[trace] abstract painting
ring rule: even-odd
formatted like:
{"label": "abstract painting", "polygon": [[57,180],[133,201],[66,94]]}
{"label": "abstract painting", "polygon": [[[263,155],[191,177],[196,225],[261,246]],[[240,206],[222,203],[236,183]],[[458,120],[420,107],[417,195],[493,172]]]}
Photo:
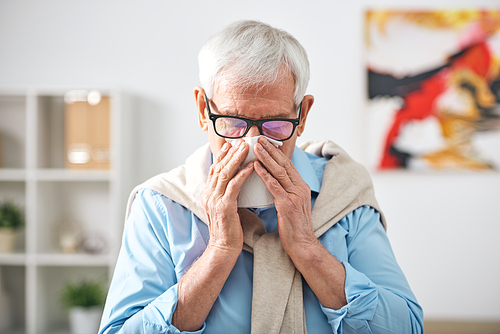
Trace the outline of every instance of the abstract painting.
{"label": "abstract painting", "polygon": [[365,35],[367,83],[367,110],[369,165],[377,169],[444,170],[492,170],[500,168],[500,10],[473,10],[407,11],[370,10],[365,13]]}

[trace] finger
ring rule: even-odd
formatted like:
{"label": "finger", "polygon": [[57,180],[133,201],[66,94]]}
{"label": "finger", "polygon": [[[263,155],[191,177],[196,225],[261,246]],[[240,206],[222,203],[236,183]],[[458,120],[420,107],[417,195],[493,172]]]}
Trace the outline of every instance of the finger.
{"label": "finger", "polygon": [[298,171],[294,165],[288,157],[279,149],[270,143],[267,139],[263,137],[260,141],[265,149],[276,162],[286,170],[288,176],[292,182],[292,183],[296,185],[300,185],[304,183],[304,182]]}
{"label": "finger", "polygon": [[213,179],[214,181],[213,175],[217,173],[217,171],[220,167],[221,162],[227,155],[231,146],[229,143],[224,143],[219,153],[214,157],[214,161],[210,167],[209,172],[207,179],[207,187],[209,187],[213,188]]}
{"label": "finger", "polygon": [[242,141],[236,146],[232,147],[231,148],[228,153],[218,165],[214,174],[214,178],[216,182],[215,192],[219,194],[224,194],[226,190],[227,185],[232,178],[237,174],[242,162],[243,162],[246,157],[248,153],[248,145]]}
{"label": "finger", "polygon": [[263,164],[269,173],[280,182],[281,185],[287,190],[294,186],[294,183],[291,176],[297,177],[293,174],[296,170],[292,163],[290,159],[284,155],[281,151],[269,143],[268,145],[262,145],[260,142],[255,145],[255,152],[257,157]]}
{"label": "finger", "polygon": [[295,167],[289,158],[278,148],[277,148],[273,145],[264,137],[259,141],[262,145],[262,146],[277,163],[285,168],[289,176],[291,176],[294,174],[299,175],[299,174]]}
{"label": "finger", "polygon": [[225,156],[226,156],[229,151],[232,145],[226,142],[222,147],[220,151],[216,157],[215,156],[214,164],[221,162]]}
{"label": "finger", "polygon": [[[225,142],[218,155],[214,157],[214,163],[211,165],[203,196],[203,201],[205,209],[209,210],[212,207],[224,196],[228,180],[224,181],[225,177],[229,178],[229,174],[234,173],[230,170],[235,168],[228,167],[228,163],[233,163],[240,159],[235,159],[235,155],[241,154],[238,149],[237,145],[232,146],[231,144]],[[238,171],[236,167],[234,174]]]}
{"label": "finger", "polygon": [[234,154],[235,150],[234,151],[234,146],[226,142],[222,147],[221,150],[218,155],[214,157],[214,159],[210,173],[214,174],[218,173],[223,166],[231,159]]}
{"label": "finger", "polygon": [[210,176],[216,175],[230,162],[234,159],[235,152],[238,152],[238,142],[234,145],[228,144],[230,143],[225,143],[222,147],[218,155],[214,157],[214,160],[209,172]]}
{"label": "finger", "polygon": [[256,172],[262,180],[271,194],[275,199],[281,199],[286,197],[287,193],[280,182],[272,175],[268,171],[263,165],[260,161],[254,161],[254,168]]}
{"label": "finger", "polygon": [[238,194],[239,194],[244,183],[253,172],[254,170],[254,166],[253,162],[250,162],[242,169],[237,173],[235,177],[230,180],[227,186],[225,194],[229,199],[237,198]]}
{"label": "finger", "polygon": [[[218,184],[219,174],[225,167],[229,161],[233,160],[234,155],[237,150],[236,145],[234,146],[228,143],[224,143],[218,155],[214,156],[214,162],[210,167],[209,174],[207,178],[206,193],[214,195]],[[215,195],[222,196],[223,192]]]}

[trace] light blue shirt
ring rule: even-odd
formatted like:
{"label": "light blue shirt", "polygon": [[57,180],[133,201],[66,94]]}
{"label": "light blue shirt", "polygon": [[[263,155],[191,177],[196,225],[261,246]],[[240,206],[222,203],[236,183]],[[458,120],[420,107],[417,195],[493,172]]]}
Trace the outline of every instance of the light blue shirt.
{"label": "light blue shirt", "polygon": [[[136,195],[124,232],[122,245],[108,295],[99,333],[182,333],[170,323],[178,300],[178,282],[205,250],[209,240],[208,227],[190,211],[153,190],[143,189]],[[381,223],[379,213],[369,206],[362,206],[347,215],[319,238],[320,243],[343,264],[346,271],[345,292],[348,304],[337,311],[323,307],[304,280],[303,295],[308,334],[325,333],[423,333],[423,314],[394,256],[388,239]],[[188,333],[220,334],[227,333],[237,334],[250,333],[253,269],[253,253],[242,251],[218,298],[215,302],[202,328],[198,331]],[[311,189],[312,206],[319,192],[324,169],[327,160],[304,152],[296,148],[292,157],[292,162]],[[254,210],[269,232],[277,232],[278,226],[275,207]]]}

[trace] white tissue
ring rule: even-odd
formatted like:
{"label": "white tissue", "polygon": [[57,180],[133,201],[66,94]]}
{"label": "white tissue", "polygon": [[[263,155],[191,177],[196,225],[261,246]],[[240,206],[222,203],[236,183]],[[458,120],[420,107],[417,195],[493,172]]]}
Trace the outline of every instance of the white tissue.
{"label": "white tissue", "polygon": [[[237,199],[238,203],[238,207],[247,208],[259,208],[272,206],[275,202],[273,197],[262,180],[255,171],[254,171],[244,183]],[[243,168],[253,161],[258,160],[253,149],[254,146],[262,135],[254,137],[245,137],[241,138],[249,145],[249,151],[247,157],[241,165],[241,168]],[[280,147],[283,143],[264,136],[268,140],[276,147]],[[225,139],[228,143],[232,144],[239,139]]]}

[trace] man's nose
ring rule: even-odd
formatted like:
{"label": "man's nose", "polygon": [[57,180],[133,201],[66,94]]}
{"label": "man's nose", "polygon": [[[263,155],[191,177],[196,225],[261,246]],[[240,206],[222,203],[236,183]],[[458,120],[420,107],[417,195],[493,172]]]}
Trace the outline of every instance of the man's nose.
{"label": "man's nose", "polygon": [[259,136],[260,134],[258,127],[256,125],[252,125],[245,136],[246,137],[252,137]]}

